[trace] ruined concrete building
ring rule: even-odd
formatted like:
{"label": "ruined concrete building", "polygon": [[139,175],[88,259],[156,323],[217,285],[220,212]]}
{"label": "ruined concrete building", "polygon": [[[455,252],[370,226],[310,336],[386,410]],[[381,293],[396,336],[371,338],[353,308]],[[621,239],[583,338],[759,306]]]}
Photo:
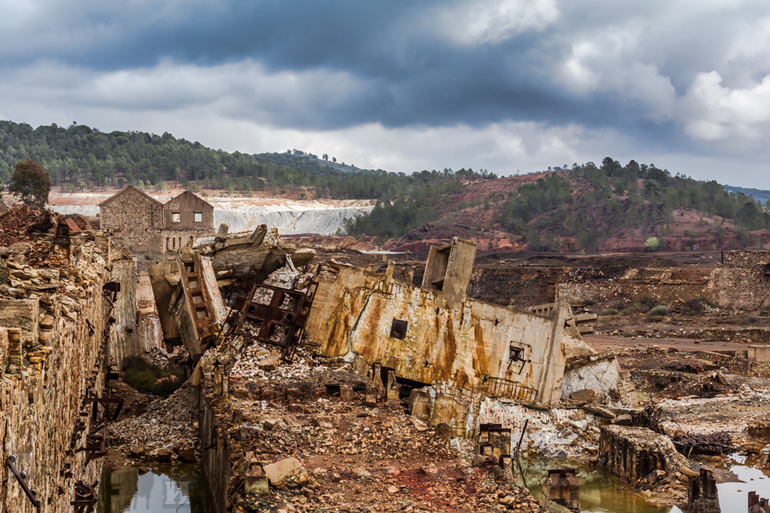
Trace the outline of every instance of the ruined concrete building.
{"label": "ruined concrete building", "polygon": [[490,395],[548,406],[560,400],[560,387],[567,355],[565,347],[579,345],[581,335],[568,322],[572,314],[567,303],[559,303],[528,311],[467,299],[466,294],[475,255],[475,243],[456,238],[450,245],[431,249],[422,287],[394,280],[391,273],[380,275],[356,267],[325,262],[319,265],[317,276],[318,286],[306,328],[308,338],[320,346],[320,354],[327,357],[360,358],[369,366],[376,365],[384,371],[393,371],[395,379],[428,385],[439,382],[458,389],[483,390]]}
{"label": "ruined concrete building", "polygon": [[185,191],[164,204],[132,186],[128,186],[100,204],[101,228],[112,232],[116,242],[128,247],[135,253],[162,255],[192,244],[195,239],[214,235],[213,206],[190,191]]}
{"label": "ruined concrete building", "polygon": [[252,234],[217,238],[213,242],[201,244],[194,249],[186,247],[176,252],[171,258],[150,268],[149,273],[164,339],[171,345],[183,343],[189,353],[198,356],[214,343],[224,326],[228,316],[220,291],[220,284],[229,284],[234,280],[253,285],[255,280],[260,281],[278,268],[287,264],[303,266],[316,256],[313,250],[276,243],[265,243],[266,227],[262,224]]}
{"label": "ruined concrete building", "polygon": [[555,287],[557,299],[573,303],[580,303],[588,301],[606,301],[615,298],[637,301],[648,296],[662,303],[668,303],[701,297],[722,308],[756,314],[770,310],[770,300],[767,291],[770,286],[770,250],[736,250],[723,253],[722,261],[713,268],[663,267],[645,269],[604,267],[592,269],[569,269],[559,280]]}

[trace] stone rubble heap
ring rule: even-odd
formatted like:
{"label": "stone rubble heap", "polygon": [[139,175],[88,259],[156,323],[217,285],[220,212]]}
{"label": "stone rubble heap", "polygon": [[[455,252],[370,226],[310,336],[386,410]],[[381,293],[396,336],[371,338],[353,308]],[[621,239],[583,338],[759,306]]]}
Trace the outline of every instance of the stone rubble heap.
{"label": "stone rubble heap", "polygon": [[196,389],[188,382],[166,399],[160,398],[150,403],[142,414],[123,419],[109,425],[107,431],[107,441],[109,446],[121,446],[136,460],[141,462],[154,461],[162,462],[179,461],[189,462],[197,460],[198,446]]}

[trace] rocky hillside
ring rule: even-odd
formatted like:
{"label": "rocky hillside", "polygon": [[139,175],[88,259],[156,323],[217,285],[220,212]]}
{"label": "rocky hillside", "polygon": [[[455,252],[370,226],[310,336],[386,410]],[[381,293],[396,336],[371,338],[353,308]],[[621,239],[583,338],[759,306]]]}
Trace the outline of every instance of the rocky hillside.
{"label": "rocky hillside", "polygon": [[[770,241],[770,216],[758,201],[740,192],[729,193],[717,182],[704,182],[632,161],[626,167],[607,157],[599,168],[591,162],[567,171],[494,179],[481,179],[466,182],[462,188],[445,193],[431,205],[432,218],[422,225],[388,241],[386,248],[419,251],[455,235],[476,240],[481,250],[504,251],[531,250],[545,252],[665,251],[714,250],[764,246]],[[389,218],[401,215],[398,202],[374,208],[371,217],[381,216],[381,220],[367,221],[370,228],[380,225]],[[360,229],[366,218],[362,217],[350,226],[351,233],[379,234]]]}

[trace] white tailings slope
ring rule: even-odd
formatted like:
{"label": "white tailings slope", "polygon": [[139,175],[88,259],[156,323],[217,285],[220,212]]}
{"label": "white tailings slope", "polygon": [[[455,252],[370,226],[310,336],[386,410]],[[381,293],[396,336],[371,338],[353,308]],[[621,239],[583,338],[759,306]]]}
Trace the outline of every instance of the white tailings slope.
{"label": "white tailings slope", "polygon": [[[287,205],[253,205],[239,206],[233,209],[215,208],[214,213],[214,222],[216,228],[222,223],[227,224],[231,233],[253,231],[259,224],[266,224],[268,229],[277,228],[278,232],[286,235],[304,233],[333,234],[342,227],[345,220],[370,212],[373,207],[346,207],[310,206],[295,203]],[[221,206],[215,203],[216,208]]]}

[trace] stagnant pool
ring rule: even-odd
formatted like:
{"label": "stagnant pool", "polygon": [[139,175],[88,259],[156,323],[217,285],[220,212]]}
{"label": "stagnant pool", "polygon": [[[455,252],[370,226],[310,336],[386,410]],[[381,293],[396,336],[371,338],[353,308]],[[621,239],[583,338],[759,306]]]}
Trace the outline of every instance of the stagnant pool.
{"label": "stagnant pool", "polygon": [[[209,513],[214,510],[205,476],[193,465],[176,466],[154,466],[150,472],[142,474],[137,467],[126,467],[116,470],[104,470],[100,484],[97,513],[160,513],[167,512],[190,513]],[[517,484],[527,486],[536,498],[542,498],[542,486],[549,468],[576,468],[581,487],[582,511],[588,513],[683,513],[677,507],[657,507],[646,502],[640,494],[632,492],[624,483],[600,468],[583,467],[564,460],[521,460],[521,466],[516,468]],[[733,472],[741,482],[722,483],[717,485],[722,513],[746,513],[748,492],[755,491],[762,497],[770,497],[770,471],[747,466],[745,459],[735,456],[725,468]]]}
{"label": "stagnant pool", "polygon": [[149,472],[143,473],[136,467],[125,467],[115,470],[105,470],[100,481],[97,513],[160,513],[167,512],[190,513],[209,513],[214,510],[206,480],[200,471],[193,465],[182,465],[178,466],[154,466]]}
{"label": "stagnant pool", "polygon": [[[601,468],[582,467],[563,460],[521,460],[521,468],[517,467],[517,484],[527,486],[536,498],[542,499],[542,486],[549,468],[575,468],[578,479],[581,485],[581,509],[586,513],[682,513],[678,507],[661,507],[652,505],[645,501],[643,496],[630,490],[627,485]],[[724,468],[735,474],[741,482],[722,483],[717,485],[722,513],[743,513],[747,512],[748,492],[755,491],[762,497],[770,497],[770,470],[762,470],[747,465],[744,458],[734,456]]]}

